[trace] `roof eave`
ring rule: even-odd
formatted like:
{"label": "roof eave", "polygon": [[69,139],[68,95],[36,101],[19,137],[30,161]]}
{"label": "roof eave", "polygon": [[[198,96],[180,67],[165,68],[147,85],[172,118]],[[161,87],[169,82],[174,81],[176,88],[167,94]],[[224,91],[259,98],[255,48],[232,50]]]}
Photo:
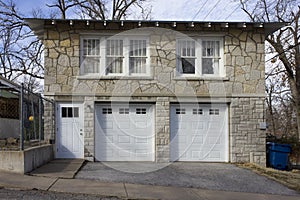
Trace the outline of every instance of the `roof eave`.
{"label": "roof eave", "polygon": [[193,24],[193,26],[197,24],[202,24],[200,25],[205,26],[208,24],[212,26],[213,25],[220,25],[221,27],[225,27],[229,28],[233,26],[235,28],[243,28],[246,26],[251,25],[254,27],[259,28],[263,28],[265,32],[265,37],[266,37],[271,34],[283,27],[287,25],[287,23],[281,22],[269,22],[265,23],[261,22],[223,22],[193,21],[163,21],[155,20],[151,21],[133,20],[93,20],[71,19],[65,19],[67,20],[59,19],[46,19],[30,18],[26,18],[25,20],[31,29],[34,31],[35,35],[37,35],[40,40],[44,40],[44,28],[45,24],[54,24],[62,22],[70,21],[70,23],[75,23],[76,21],[83,22],[85,21],[97,23],[97,22],[114,23],[133,23],[139,24],[137,23],[145,24],[143,23],[152,24],[155,26],[157,25],[155,24],[186,23],[189,25]]}

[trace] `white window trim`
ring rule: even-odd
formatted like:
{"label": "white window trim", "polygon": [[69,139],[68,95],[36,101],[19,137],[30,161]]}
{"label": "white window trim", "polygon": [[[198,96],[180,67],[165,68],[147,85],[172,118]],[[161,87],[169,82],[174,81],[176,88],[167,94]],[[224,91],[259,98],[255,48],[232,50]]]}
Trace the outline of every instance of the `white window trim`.
{"label": "white window trim", "polygon": [[[80,75],[85,75],[90,76],[88,75],[98,74],[96,73],[84,73],[83,60],[84,55],[83,42],[84,39],[91,39],[100,40],[100,47],[99,45],[100,51],[99,50],[100,54],[99,60],[100,58],[100,64],[102,59],[101,50],[101,39],[100,37],[92,36],[88,36],[86,37],[81,37],[80,40]],[[100,68],[98,69],[101,74]]]}
{"label": "white window trim", "polygon": [[[80,40],[80,76],[83,77],[138,77],[150,77],[151,73],[150,68],[150,50],[149,36],[140,35],[136,35],[112,36],[102,35],[98,36],[90,35],[81,35]],[[123,73],[107,73],[106,68],[106,40],[108,39],[112,39],[112,40],[116,39],[123,40],[123,70],[122,68]],[[83,65],[83,40],[85,39],[99,39],[100,41],[100,60],[99,73],[84,73]],[[129,58],[129,54],[130,48],[129,44],[131,39],[134,40],[146,40],[146,73],[130,73]]]}
{"label": "white window trim", "polygon": [[[203,77],[212,78],[225,77],[224,60],[224,41],[223,37],[219,36],[214,36],[210,37],[206,36],[199,36],[195,39],[191,38],[184,38],[180,37],[176,39],[176,54],[177,56],[176,61],[176,65],[175,76],[178,77]],[[202,74],[202,41],[219,41],[220,43],[220,50],[219,48],[220,54],[219,65],[218,74]],[[191,41],[191,40],[195,41],[195,57],[196,55],[195,64],[195,74],[186,74],[180,73],[179,68],[179,60],[178,58],[180,55],[179,41]]]}

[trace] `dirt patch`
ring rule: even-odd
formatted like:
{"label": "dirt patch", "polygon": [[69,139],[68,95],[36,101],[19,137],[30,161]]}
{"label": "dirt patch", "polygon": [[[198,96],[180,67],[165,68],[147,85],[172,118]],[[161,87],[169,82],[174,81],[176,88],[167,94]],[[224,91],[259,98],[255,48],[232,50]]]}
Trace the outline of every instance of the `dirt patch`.
{"label": "dirt patch", "polygon": [[282,184],[290,188],[299,192],[300,192],[300,170],[297,170],[295,169],[291,171],[282,171],[270,168],[267,168],[253,164],[247,163],[243,163],[245,164],[237,164],[238,167],[245,168],[251,170],[257,174],[265,176]]}

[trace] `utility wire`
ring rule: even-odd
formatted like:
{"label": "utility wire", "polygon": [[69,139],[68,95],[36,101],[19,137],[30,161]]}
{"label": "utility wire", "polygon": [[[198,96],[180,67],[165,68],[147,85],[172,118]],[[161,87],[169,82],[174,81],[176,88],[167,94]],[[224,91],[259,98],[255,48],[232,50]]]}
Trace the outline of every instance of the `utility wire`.
{"label": "utility wire", "polygon": [[234,12],[236,12],[237,9],[241,7],[240,6],[238,3],[238,6],[224,19],[226,20],[230,17],[231,17]]}
{"label": "utility wire", "polygon": [[209,12],[204,18],[203,21],[207,18],[210,14],[217,6],[220,2],[222,0],[219,0]]}
{"label": "utility wire", "polygon": [[197,12],[192,19],[193,22],[194,20],[198,15],[203,8],[207,3],[209,0],[206,0],[204,4],[202,4],[202,5],[198,11]]}

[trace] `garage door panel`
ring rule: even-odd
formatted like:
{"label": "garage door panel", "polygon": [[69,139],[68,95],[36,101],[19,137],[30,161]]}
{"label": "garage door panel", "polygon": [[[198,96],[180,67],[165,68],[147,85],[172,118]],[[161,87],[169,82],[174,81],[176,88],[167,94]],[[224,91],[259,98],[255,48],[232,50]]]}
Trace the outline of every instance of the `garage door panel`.
{"label": "garage door panel", "polygon": [[191,125],[194,130],[204,130],[205,128],[205,122],[203,121],[196,121],[191,123],[193,124]]}
{"label": "garage door panel", "polygon": [[118,128],[124,130],[130,129],[130,121],[128,120],[126,121],[122,121],[118,122]]}
{"label": "garage door panel", "polygon": [[227,121],[227,105],[223,104],[182,104],[178,105],[171,105],[170,116],[170,157],[170,161],[216,161],[221,162],[228,161],[228,147],[227,140],[228,142]]}
{"label": "garage door panel", "polygon": [[[98,104],[100,105],[96,105],[96,120],[95,118],[96,130],[95,137],[96,141],[95,148],[95,156],[97,161],[154,161],[154,145],[153,122],[154,118],[151,104],[142,105],[130,104],[124,105],[120,104],[104,105]],[[107,122],[112,123],[112,128],[108,129],[107,126]]]}
{"label": "garage door panel", "polygon": [[192,140],[193,144],[198,145],[196,144],[201,144],[202,146],[203,142],[203,136],[201,135],[197,135],[193,137]]}

